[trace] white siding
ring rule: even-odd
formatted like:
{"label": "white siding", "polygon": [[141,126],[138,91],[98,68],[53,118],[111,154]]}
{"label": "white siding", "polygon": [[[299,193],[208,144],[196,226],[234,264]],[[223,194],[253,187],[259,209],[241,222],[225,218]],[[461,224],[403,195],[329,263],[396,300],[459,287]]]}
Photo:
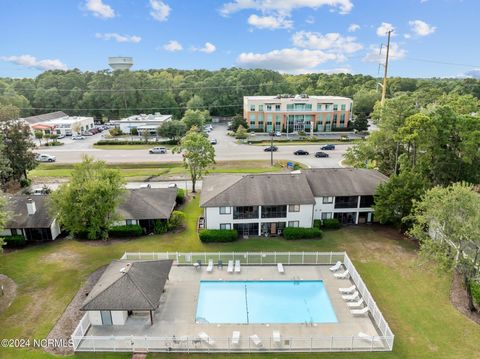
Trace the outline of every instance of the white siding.
{"label": "white siding", "polygon": [[88,311],[88,313],[89,319],[92,325],[102,325],[102,321],[100,311]]}
{"label": "white siding", "polygon": [[333,213],[334,211],[334,203],[327,204],[323,204],[323,197],[316,197],[315,200],[316,204],[315,205],[314,215],[314,219],[321,219],[322,217],[322,213],[324,212],[328,212]]}
{"label": "white siding", "polygon": [[128,316],[128,312],[126,311],[111,311],[113,325],[124,325],[126,321]]}

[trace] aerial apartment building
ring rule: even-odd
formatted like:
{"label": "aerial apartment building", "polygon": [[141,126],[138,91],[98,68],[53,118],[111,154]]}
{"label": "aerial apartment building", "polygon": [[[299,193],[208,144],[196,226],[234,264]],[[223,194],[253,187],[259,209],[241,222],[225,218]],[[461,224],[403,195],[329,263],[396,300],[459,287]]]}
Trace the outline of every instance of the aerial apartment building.
{"label": "aerial apartment building", "polygon": [[302,131],[307,132],[327,132],[339,130],[347,128],[350,121],[353,101],[349,98],[344,97],[332,96],[284,95],[279,95],[275,96],[245,96],[243,104],[243,115],[249,125],[250,129],[268,132],[278,131],[289,133]]}

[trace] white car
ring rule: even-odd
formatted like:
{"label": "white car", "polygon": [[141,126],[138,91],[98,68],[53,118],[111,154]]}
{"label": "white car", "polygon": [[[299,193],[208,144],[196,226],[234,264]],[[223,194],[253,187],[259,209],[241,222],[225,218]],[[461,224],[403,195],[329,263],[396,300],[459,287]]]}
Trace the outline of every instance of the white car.
{"label": "white car", "polygon": [[84,136],[80,135],[74,135],[76,136],[72,136],[72,140],[84,140],[85,138]]}
{"label": "white car", "polygon": [[36,160],[39,162],[55,162],[56,160],[56,158],[57,157],[46,154],[39,154],[36,156]]}
{"label": "white car", "polygon": [[168,188],[177,188],[177,184],[175,183],[170,183],[168,186]]}
{"label": "white car", "polygon": [[210,142],[212,145],[216,145],[217,144],[217,140],[215,139],[211,139]]}
{"label": "white car", "polygon": [[62,139],[66,137],[66,135],[64,134],[59,134],[57,137],[57,139]]}
{"label": "white car", "polygon": [[165,154],[167,153],[167,149],[164,147],[155,147],[149,150],[150,155],[151,154]]}
{"label": "white car", "polygon": [[278,131],[276,132],[275,133],[276,138],[277,137],[281,137],[282,135],[282,133]]}

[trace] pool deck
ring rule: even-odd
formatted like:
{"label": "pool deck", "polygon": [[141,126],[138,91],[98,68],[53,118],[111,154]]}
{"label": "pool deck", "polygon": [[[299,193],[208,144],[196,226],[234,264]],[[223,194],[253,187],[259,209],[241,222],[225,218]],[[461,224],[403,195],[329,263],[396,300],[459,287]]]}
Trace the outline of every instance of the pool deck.
{"label": "pool deck", "polygon": [[[325,350],[384,350],[385,344],[382,340],[369,341],[351,337],[361,332],[374,336],[381,336],[370,315],[360,316],[353,316],[338,290],[339,287],[349,287],[353,283],[348,279],[336,279],[326,265],[284,265],[285,273],[280,274],[274,265],[253,266],[242,265],[240,273],[227,273],[227,267],[225,264],[221,270],[215,266],[211,273],[207,273],[205,265],[198,270],[190,266],[173,266],[159,307],[155,314],[152,326],[147,317],[129,317],[124,326],[91,326],[86,334],[87,336],[105,337],[105,343],[95,342],[96,350],[120,350],[125,347],[142,348],[142,344],[130,342],[126,338],[123,343],[107,339],[113,337],[131,336],[140,337],[167,337],[176,339],[168,341],[164,340],[150,341],[145,350],[151,351],[180,350],[187,347],[189,351],[204,350],[215,351],[236,350],[241,351],[266,350],[320,351]],[[337,317],[337,323],[317,324],[313,323],[291,324],[220,324],[196,323],[195,319],[200,280],[323,280],[332,305]],[[199,332],[206,332],[216,342],[209,344],[198,339]],[[89,350],[93,344],[87,338],[79,344],[79,350]],[[230,339],[233,331],[239,331],[241,335],[239,344],[232,344]],[[261,339],[262,345],[256,346],[249,337],[256,334]],[[273,341],[272,336],[273,331],[279,331],[281,336],[280,342]]]}

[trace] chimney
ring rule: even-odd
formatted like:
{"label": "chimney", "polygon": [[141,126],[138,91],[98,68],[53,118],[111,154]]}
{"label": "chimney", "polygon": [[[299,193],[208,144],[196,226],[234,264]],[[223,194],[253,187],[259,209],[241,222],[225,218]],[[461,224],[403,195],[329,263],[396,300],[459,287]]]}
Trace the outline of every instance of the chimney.
{"label": "chimney", "polygon": [[36,206],[34,201],[30,198],[28,198],[27,201],[27,209],[28,215],[34,215],[36,212]]}

